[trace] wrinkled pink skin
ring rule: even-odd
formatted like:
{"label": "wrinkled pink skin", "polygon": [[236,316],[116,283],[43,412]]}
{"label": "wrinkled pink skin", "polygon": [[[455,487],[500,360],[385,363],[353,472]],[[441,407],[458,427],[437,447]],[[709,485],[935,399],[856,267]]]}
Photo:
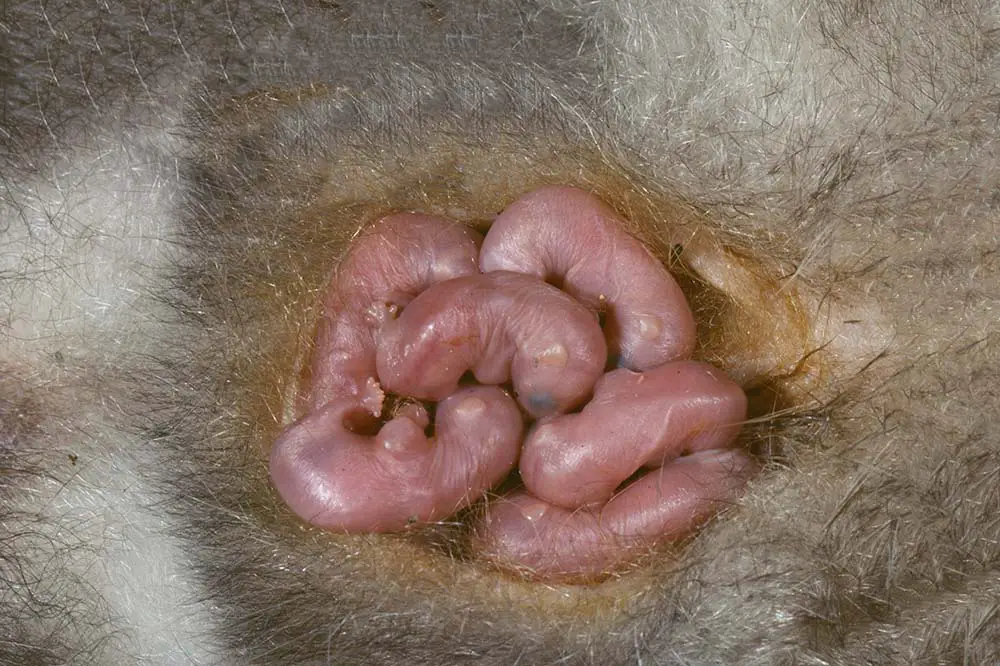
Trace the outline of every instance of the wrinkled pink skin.
{"label": "wrinkled pink skin", "polygon": [[[527,490],[513,494],[492,505],[480,528],[481,547],[492,559],[535,576],[550,579],[584,577],[616,568],[633,554],[661,540],[685,535],[737,493],[755,467],[746,454],[731,447],[746,415],[746,394],[715,367],[691,361],[673,361],[641,374],[622,369],[607,373],[598,383],[593,397],[580,413],[544,419],[526,437],[518,467]],[[619,486],[642,468],[650,469],[617,493]]]}
{"label": "wrinkled pink skin", "polygon": [[679,458],[639,478],[603,505],[592,508],[566,509],[541,500],[522,490],[510,494],[490,506],[478,529],[477,546],[480,553],[502,567],[516,570],[530,578],[545,580],[587,581],[620,568],[658,543],[687,536],[699,525],[733,500],[756,470],[755,463],[740,449],[712,449]]}
{"label": "wrinkled pink skin", "polygon": [[447,408],[467,393],[456,394],[438,406],[435,439],[429,440],[423,433],[429,421],[425,408],[411,404],[382,426],[376,437],[361,436],[346,426],[345,420],[372,425],[382,412],[384,394],[376,375],[375,336],[380,327],[432,283],[478,272],[477,259],[480,236],[464,226],[442,218],[413,214],[396,214],[380,220],[354,246],[333,277],[319,326],[313,361],[312,411],[285,429],[272,448],[270,468],[275,488],[295,513],[312,524],[329,529],[357,532],[397,531],[414,521],[422,522],[444,518],[475,499],[506,476],[516,463],[523,423],[514,401],[498,388],[482,387],[472,396],[484,403],[482,412]]}
{"label": "wrinkled pink skin", "polygon": [[747,402],[744,392],[721,371],[711,366],[691,361],[674,361],[642,373],[619,369],[604,375],[596,386],[593,397],[580,413],[546,419],[536,425],[524,442],[519,467],[525,488],[540,499],[571,509],[609,501],[618,486],[642,468],[657,468],[671,462],[682,454],[729,447],[746,415]]}
{"label": "wrinkled pink skin", "polygon": [[384,322],[391,319],[418,294],[434,283],[462,276],[478,274],[478,249],[482,238],[470,228],[444,218],[408,213],[384,217],[358,240],[337,270],[324,303],[324,313],[319,325],[313,363],[312,404],[316,409],[330,400],[349,396],[358,398],[365,409],[375,416],[380,414],[383,396],[376,374],[374,333]]}
{"label": "wrinkled pink skin", "polygon": [[504,270],[533,275],[555,284],[586,306],[606,313],[605,329],[609,351],[617,365],[635,370],[647,370],[668,361],[689,357],[695,346],[695,322],[681,289],[666,269],[640,242],[625,231],[624,222],[610,207],[592,194],[571,187],[547,186],[525,195],[506,208],[495,220],[482,246],[479,262],[482,272]]}
{"label": "wrinkled pink skin", "polygon": [[515,402],[499,387],[480,386],[464,388],[448,397],[437,405],[434,437],[430,439],[423,433],[429,422],[425,408],[413,404],[382,427],[374,437],[358,434],[345,427],[353,420],[370,423],[373,419],[350,399],[332,401],[285,429],[272,449],[271,477],[280,494],[294,512],[314,525],[333,530],[353,532],[399,531],[414,522],[426,522],[446,518],[504,479],[516,464],[523,428],[523,421]]}
{"label": "wrinkled pink skin", "polygon": [[[318,331],[312,369],[311,411],[283,431],[272,449],[271,472],[275,486],[296,515],[323,528],[353,532],[397,531],[413,523],[443,519],[476,500],[506,477],[518,460],[525,487],[491,503],[474,531],[479,555],[542,580],[590,580],[623,565],[659,541],[683,537],[737,495],[756,466],[744,452],[733,447],[747,406],[741,389],[716,368],[685,360],[695,345],[694,322],[686,301],[670,275],[638,241],[627,234],[615,213],[593,195],[569,187],[543,187],[512,203],[497,219],[484,241],[467,228],[443,219],[414,214],[393,215],[379,222],[357,242],[334,275]],[[406,404],[379,428],[385,390],[413,398],[438,401],[433,437],[428,437],[429,415],[422,404]],[[541,418],[522,445],[524,420],[513,398],[498,386],[461,386],[469,371],[481,385],[512,383],[524,413]],[[612,361],[628,368],[602,374],[611,351]],[[597,312],[605,313],[604,331],[598,324]]]}
{"label": "wrinkled pink skin", "polygon": [[511,380],[521,405],[533,416],[563,412],[583,402],[602,373],[607,355],[603,334],[593,313],[559,290],[537,279],[514,273],[498,272],[446,281],[430,287],[411,302],[398,319],[386,323],[382,328],[377,353],[378,374],[387,390],[423,399],[438,400],[454,392],[463,374],[471,370],[479,383],[500,384]]}

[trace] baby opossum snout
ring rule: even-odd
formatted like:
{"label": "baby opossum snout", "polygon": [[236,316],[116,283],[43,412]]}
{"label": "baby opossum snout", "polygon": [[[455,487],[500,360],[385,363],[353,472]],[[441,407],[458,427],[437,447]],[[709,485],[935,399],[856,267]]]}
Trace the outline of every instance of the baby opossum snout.
{"label": "baby opossum snout", "polygon": [[[682,291],[660,262],[630,234],[613,210],[591,194],[569,187],[545,187],[521,197],[500,214],[484,239],[458,222],[414,213],[383,218],[356,243],[333,277],[318,327],[312,365],[309,412],[284,429],[271,451],[271,475],[277,490],[297,516],[322,528],[352,532],[398,531],[413,523],[441,520],[487,495],[519,465],[524,486],[487,503],[471,532],[475,552],[499,565],[546,579],[597,578],[662,539],[682,537],[741,489],[754,465],[733,443],[747,412],[742,389],[714,367],[687,360],[695,346],[695,323]],[[416,400],[383,415],[385,391]],[[356,424],[387,419],[374,434]],[[437,402],[433,415],[417,400]]]}

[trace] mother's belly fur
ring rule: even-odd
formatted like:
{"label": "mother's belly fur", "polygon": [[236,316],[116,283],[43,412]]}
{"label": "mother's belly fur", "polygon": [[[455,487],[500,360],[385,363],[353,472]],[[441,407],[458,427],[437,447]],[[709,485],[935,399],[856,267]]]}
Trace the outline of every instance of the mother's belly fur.
{"label": "mother's belly fur", "polygon": [[[682,1],[591,6],[396,2],[209,3],[193,9],[21,4],[6,8],[0,58],[0,287],[0,535],[0,664],[265,664],[1000,663],[1000,459],[998,455],[1000,268],[996,12],[977,3],[732,3]],[[459,220],[481,231],[517,196],[550,183],[571,185],[600,195],[677,278],[694,311],[699,341],[694,357],[725,369],[750,398],[743,441],[762,468],[745,493],[688,540],[655,550],[602,582],[585,585],[541,584],[476,558],[469,512],[399,535],[344,535],[307,527],[286,509],[268,479],[269,444],[300,408],[323,287],[358,231],[390,212],[412,211]]]}

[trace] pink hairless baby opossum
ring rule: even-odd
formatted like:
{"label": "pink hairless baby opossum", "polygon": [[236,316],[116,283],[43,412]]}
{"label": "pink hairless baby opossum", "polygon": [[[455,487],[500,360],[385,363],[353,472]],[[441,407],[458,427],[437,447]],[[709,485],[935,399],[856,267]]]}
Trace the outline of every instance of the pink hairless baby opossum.
{"label": "pink hairless baby opossum", "polygon": [[[313,360],[311,409],[278,437],[271,455],[272,479],[280,494],[300,518],[326,529],[354,532],[398,531],[412,524],[443,519],[486,496],[519,465],[523,486],[490,500],[472,530],[479,554],[499,565],[548,580],[602,576],[651,544],[684,536],[741,488],[755,466],[735,442],[747,409],[743,390],[716,368],[689,359],[696,342],[693,318],[683,293],[668,271],[625,229],[623,220],[597,197],[577,189],[547,186],[524,195],[499,214],[480,245],[477,233],[444,218],[405,213],[382,219],[357,242],[331,281]],[[410,400],[390,414],[381,413],[386,392]],[[437,401],[432,425],[429,408],[419,401]]]}

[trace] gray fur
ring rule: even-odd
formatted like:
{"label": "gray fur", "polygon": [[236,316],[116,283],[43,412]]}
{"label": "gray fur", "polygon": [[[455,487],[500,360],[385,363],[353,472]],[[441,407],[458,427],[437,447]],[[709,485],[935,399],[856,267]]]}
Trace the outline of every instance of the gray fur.
{"label": "gray fur", "polygon": [[[997,7],[985,2],[631,2],[228,2],[198,4],[8,3],[1,18],[0,234],[0,337],[0,664],[979,664],[1000,663],[1000,502],[998,317],[1000,312]],[[268,487],[261,443],[281,419],[278,372],[291,352],[279,346],[326,275],[316,256],[336,257],[353,228],[323,222],[387,206],[422,208],[482,220],[494,203],[469,203],[547,182],[607,183],[607,178],[684,202],[715,233],[782,268],[781,284],[802,291],[810,319],[838,333],[818,341],[831,358],[820,380],[750,431],[769,463],[740,504],[707,527],[678,557],[663,555],[631,574],[588,589],[513,583],[449,547],[391,537],[343,538],[298,528]]]}

